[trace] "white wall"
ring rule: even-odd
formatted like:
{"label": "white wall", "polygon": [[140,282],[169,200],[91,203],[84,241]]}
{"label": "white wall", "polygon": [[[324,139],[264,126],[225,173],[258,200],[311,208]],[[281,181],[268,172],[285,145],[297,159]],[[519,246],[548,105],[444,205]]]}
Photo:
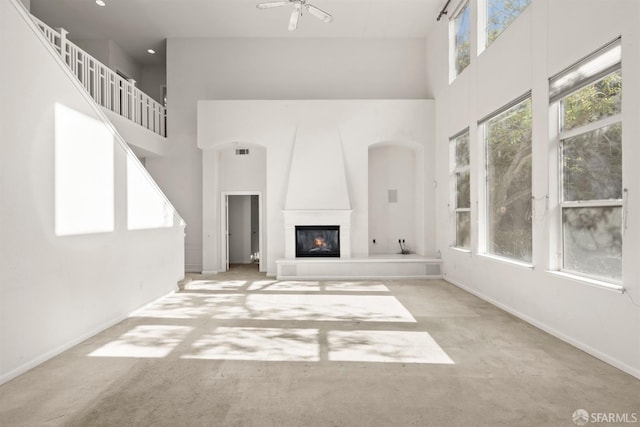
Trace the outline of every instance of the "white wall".
{"label": "white wall", "polygon": [[109,46],[110,44],[108,39],[81,39],[75,38],[73,34],[69,32],[68,38],[75,44],[90,55],[108,67],[110,62],[110,51]]}
{"label": "white wall", "polygon": [[308,104],[305,109],[306,114],[298,114],[287,187],[287,194],[284,209],[289,210],[351,210],[351,203],[346,178],[343,141],[332,110],[326,108],[326,103],[316,103],[310,110]]}
{"label": "white wall", "polygon": [[[167,228],[129,231],[127,188],[131,184],[126,169],[139,166],[129,151],[105,120],[98,107],[87,97],[31,21],[15,7],[15,0],[0,2],[1,78],[0,126],[3,140],[0,149],[0,260],[0,384],[120,320],[136,308],[175,289],[177,281],[183,277],[183,228],[172,210],[173,218],[164,218],[175,225]],[[101,147],[114,154],[90,159],[103,167],[104,175],[113,177],[104,184],[103,200],[109,208],[99,225],[102,232],[60,236],[63,226],[56,231],[55,225],[60,222],[61,193],[55,193],[65,181],[61,177],[69,170],[60,167],[60,145],[70,139],[87,142],[87,148],[95,145],[98,134],[88,137],[80,130],[85,126],[100,132]],[[153,190],[162,210],[168,204],[141,168],[135,174],[144,191]],[[78,121],[61,133],[60,115],[62,110],[71,112]],[[70,156],[69,160],[80,172],[89,159]],[[77,179],[78,191],[83,190],[83,180]],[[78,217],[81,204],[70,215]],[[95,175],[88,170],[87,179]],[[21,40],[18,45],[8,40]]]}
{"label": "white wall", "polygon": [[[369,216],[369,254],[385,254],[400,253],[400,246],[397,239],[404,239],[407,246],[412,251],[416,250],[417,235],[416,230],[416,202],[419,198],[416,193],[416,173],[418,157],[422,154],[422,150],[415,151],[406,147],[383,145],[379,145],[369,148],[369,204],[368,208]],[[395,191],[396,199],[389,201],[389,190]]]}
{"label": "white wall", "polygon": [[109,40],[109,62],[107,65],[112,69],[123,73],[137,82],[141,80],[141,74],[140,67],[132,57],[127,53],[117,44],[113,40]]}
{"label": "white wall", "polygon": [[137,86],[144,92],[161,104],[163,104],[161,86],[166,85],[166,66],[162,64],[160,65],[143,65],[141,68],[141,76]]}
{"label": "white wall", "polygon": [[134,122],[106,108],[101,107],[103,112],[136,154],[139,158],[143,158],[163,156],[166,151],[168,143],[166,138],[141,126]]}
{"label": "white wall", "polygon": [[[260,146],[249,144],[232,143],[227,146],[220,147],[219,153],[220,157],[220,163],[219,170],[221,178],[221,191],[232,192],[244,191],[263,192],[266,190],[266,172],[267,166],[266,149]],[[240,148],[249,149],[249,155],[236,155],[236,149]]]}
{"label": "white wall", "polygon": [[[283,212],[289,202],[294,206],[301,206],[297,190],[288,201],[289,179],[306,179],[295,188],[323,189],[317,205],[309,204],[309,198],[304,197],[304,210],[323,210],[331,190],[314,184],[315,176],[291,175],[294,147],[304,149],[305,144],[298,145],[295,139],[309,134],[304,128],[311,118],[320,115],[331,132],[323,135],[339,135],[343,153],[344,174],[349,195],[351,213],[350,236],[350,254],[354,257],[367,256],[369,251],[368,154],[369,146],[382,142],[402,144],[419,148],[420,155],[416,157],[416,217],[424,219],[424,223],[415,225],[416,253],[432,255],[435,251],[435,232],[424,224],[434,224],[433,204],[426,205],[424,200],[429,200],[429,191],[421,183],[434,181],[433,162],[424,160],[433,150],[433,102],[428,100],[318,100],[296,101],[202,101],[198,103],[198,144],[204,151],[203,191],[204,215],[204,257],[207,271],[218,271],[220,241],[219,194],[222,190],[219,173],[224,167],[216,148],[226,147],[234,141],[246,141],[266,147],[265,213],[266,251],[262,253],[261,261],[267,260],[267,275],[276,275],[275,260],[285,257],[285,220]],[[299,159],[307,160],[309,156],[302,153]]]}
{"label": "white wall", "polygon": [[[438,249],[442,251],[446,279],[480,296],[602,359],[640,378],[640,309],[630,300],[640,301],[640,265],[635,259],[640,251],[640,198],[638,194],[640,184],[634,171],[640,159],[640,150],[636,142],[639,129],[640,104],[637,95],[640,88],[640,54],[639,45],[640,3],[634,0],[533,0],[531,6],[479,57],[472,54],[471,65],[449,85],[447,68],[442,65],[448,63],[447,21],[441,21],[428,36],[426,50],[429,56],[427,75],[429,91],[435,95],[437,129],[435,162],[438,185],[436,196],[437,210]],[[550,199],[549,211],[545,212],[544,199],[555,184],[548,180],[556,151],[549,145],[548,77],[622,34],[624,87],[623,108],[624,186],[629,189],[629,226],[624,236],[623,282],[628,295],[592,286],[578,280],[565,279],[548,272],[556,255],[551,249],[550,226],[557,213],[557,200]],[[472,227],[472,254],[462,252],[448,247],[453,239],[449,206],[449,137],[468,126],[470,130],[472,207],[477,206],[482,180],[477,120],[531,89],[533,114],[533,193],[537,200],[533,234],[533,268],[522,267],[476,254],[478,229]],[[472,224],[476,224],[478,212],[472,208]],[[472,23],[477,12],[472,5]]]}
{"label": "white wall", "polygon": [[[196,146],[196,104],[198,100],[247,99],[374,99],[384,98],[420,99],[426,96],[424,39],[394,39],[390,40],[364,39],[174,39],[167,40],[168,134],[170,148],[165,159],[154,159],[147,162],[148,169],[183,215],[188,225],[186,247],[186,268],[191,271],[202,271],[202,155]],[[266,155],[270,157],[276,152],[272,151]],[[273,198],[267,203],[277,203]]]}
{"label": "white wall", "polygon": [[141,68],[132,57],[128,54],[118,45],[114,41],[106,39],[76,39],[73,34],[69,33],[68,38],[83,50],[114,71],[119,71],[136,81],[137,86],[142,77]]}

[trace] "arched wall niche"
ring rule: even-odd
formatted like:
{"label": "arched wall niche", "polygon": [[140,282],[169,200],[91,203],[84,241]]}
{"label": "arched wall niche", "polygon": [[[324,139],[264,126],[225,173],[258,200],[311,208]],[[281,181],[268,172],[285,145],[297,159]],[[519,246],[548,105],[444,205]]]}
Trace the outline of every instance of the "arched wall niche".
{"label": "arched wall niche", "polygon": [[370,255],[390,254],[401,253],[403,248],[413,253],[424,255],[424,150],[423,145],[409,141],[384,141],[371,144],[368,149],[368,209],[369,251]]}

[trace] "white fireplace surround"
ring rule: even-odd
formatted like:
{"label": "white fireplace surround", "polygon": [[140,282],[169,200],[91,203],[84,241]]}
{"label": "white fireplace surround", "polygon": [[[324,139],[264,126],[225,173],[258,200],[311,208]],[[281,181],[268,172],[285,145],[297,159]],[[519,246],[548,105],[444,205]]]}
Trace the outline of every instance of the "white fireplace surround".
{"label": "white fireplace surround", "polygon": [[340,227],[340,258],[351,259],[351,246],[350,242],[351,232],[351,210],[284,210],[284,228],[285,250],[285,259],[295,259],[296,252],[295,227],[299,226],[323,225],[330,226],[336,225]]}
{"label": "white fireplace surround", "polygon": [[[224,271],[224,224],[219,194],[226,191],[246,191],[259,192],[264,195],[264,213],[260,225],[262,233],[260,260],[268,276],[295,277],[367,277],[374,274],[386,277],[417,277],[434,276],[423,266],[412,266],[416,263],[424,264],[424,255],[435,253],[435,209],[424,202],[435,197],[435,187],[424,184],[434,180],[434,167],[425,160],[433,158],[434,103],[430,100],[368,100],[210,100],[198,102],[198,145],[202,150],[203,234],[203,271]],[[340,226],[340,257],[296,257],[295,226]],[[390,154],[411,167],[400,171],[381,161],[374,164],[376,174],[370,175],[372,147],[389,147]],[[397,256],[393,240],[406,237],[416,256],[411,259]],[[386,193],[396,188],[402,196],[397,204],[387,201]],[[233,155],[234,148],[251,148],[251,155],[240,157]],[[406,203],[410,196],[415,204]],[[406,270],[411,265],[416,271]]]}

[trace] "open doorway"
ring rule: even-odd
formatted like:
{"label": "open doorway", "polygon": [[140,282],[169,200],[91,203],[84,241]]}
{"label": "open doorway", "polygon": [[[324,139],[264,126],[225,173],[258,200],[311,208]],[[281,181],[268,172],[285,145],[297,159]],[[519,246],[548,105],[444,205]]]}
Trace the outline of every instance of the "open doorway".
{"label": "open doorway", "polygon": [[261,248],[261,194],[257,193],[233,192],[225,192],[223,196],[223,217],[224,239],[222,251],[223,257],[222,263],[225,271],[239,267],[246,268],[254,266],[256,270],[262,271]]}

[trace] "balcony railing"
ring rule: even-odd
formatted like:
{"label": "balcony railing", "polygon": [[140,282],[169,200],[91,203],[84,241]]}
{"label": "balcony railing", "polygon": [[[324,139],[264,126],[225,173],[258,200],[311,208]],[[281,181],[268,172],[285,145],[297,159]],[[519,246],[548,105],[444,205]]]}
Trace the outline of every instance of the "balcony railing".
{"label": "balcony railing", "polygon": [[47,25],[34,16],[32,16],[35,22],[60,55],[63,60],[98,104],[162,136],[166,136],[166,111],[165,107],[138,89],[132,81],[125,79],[78,47],[67,39],[68,32],[64,29],[56,30]]}

